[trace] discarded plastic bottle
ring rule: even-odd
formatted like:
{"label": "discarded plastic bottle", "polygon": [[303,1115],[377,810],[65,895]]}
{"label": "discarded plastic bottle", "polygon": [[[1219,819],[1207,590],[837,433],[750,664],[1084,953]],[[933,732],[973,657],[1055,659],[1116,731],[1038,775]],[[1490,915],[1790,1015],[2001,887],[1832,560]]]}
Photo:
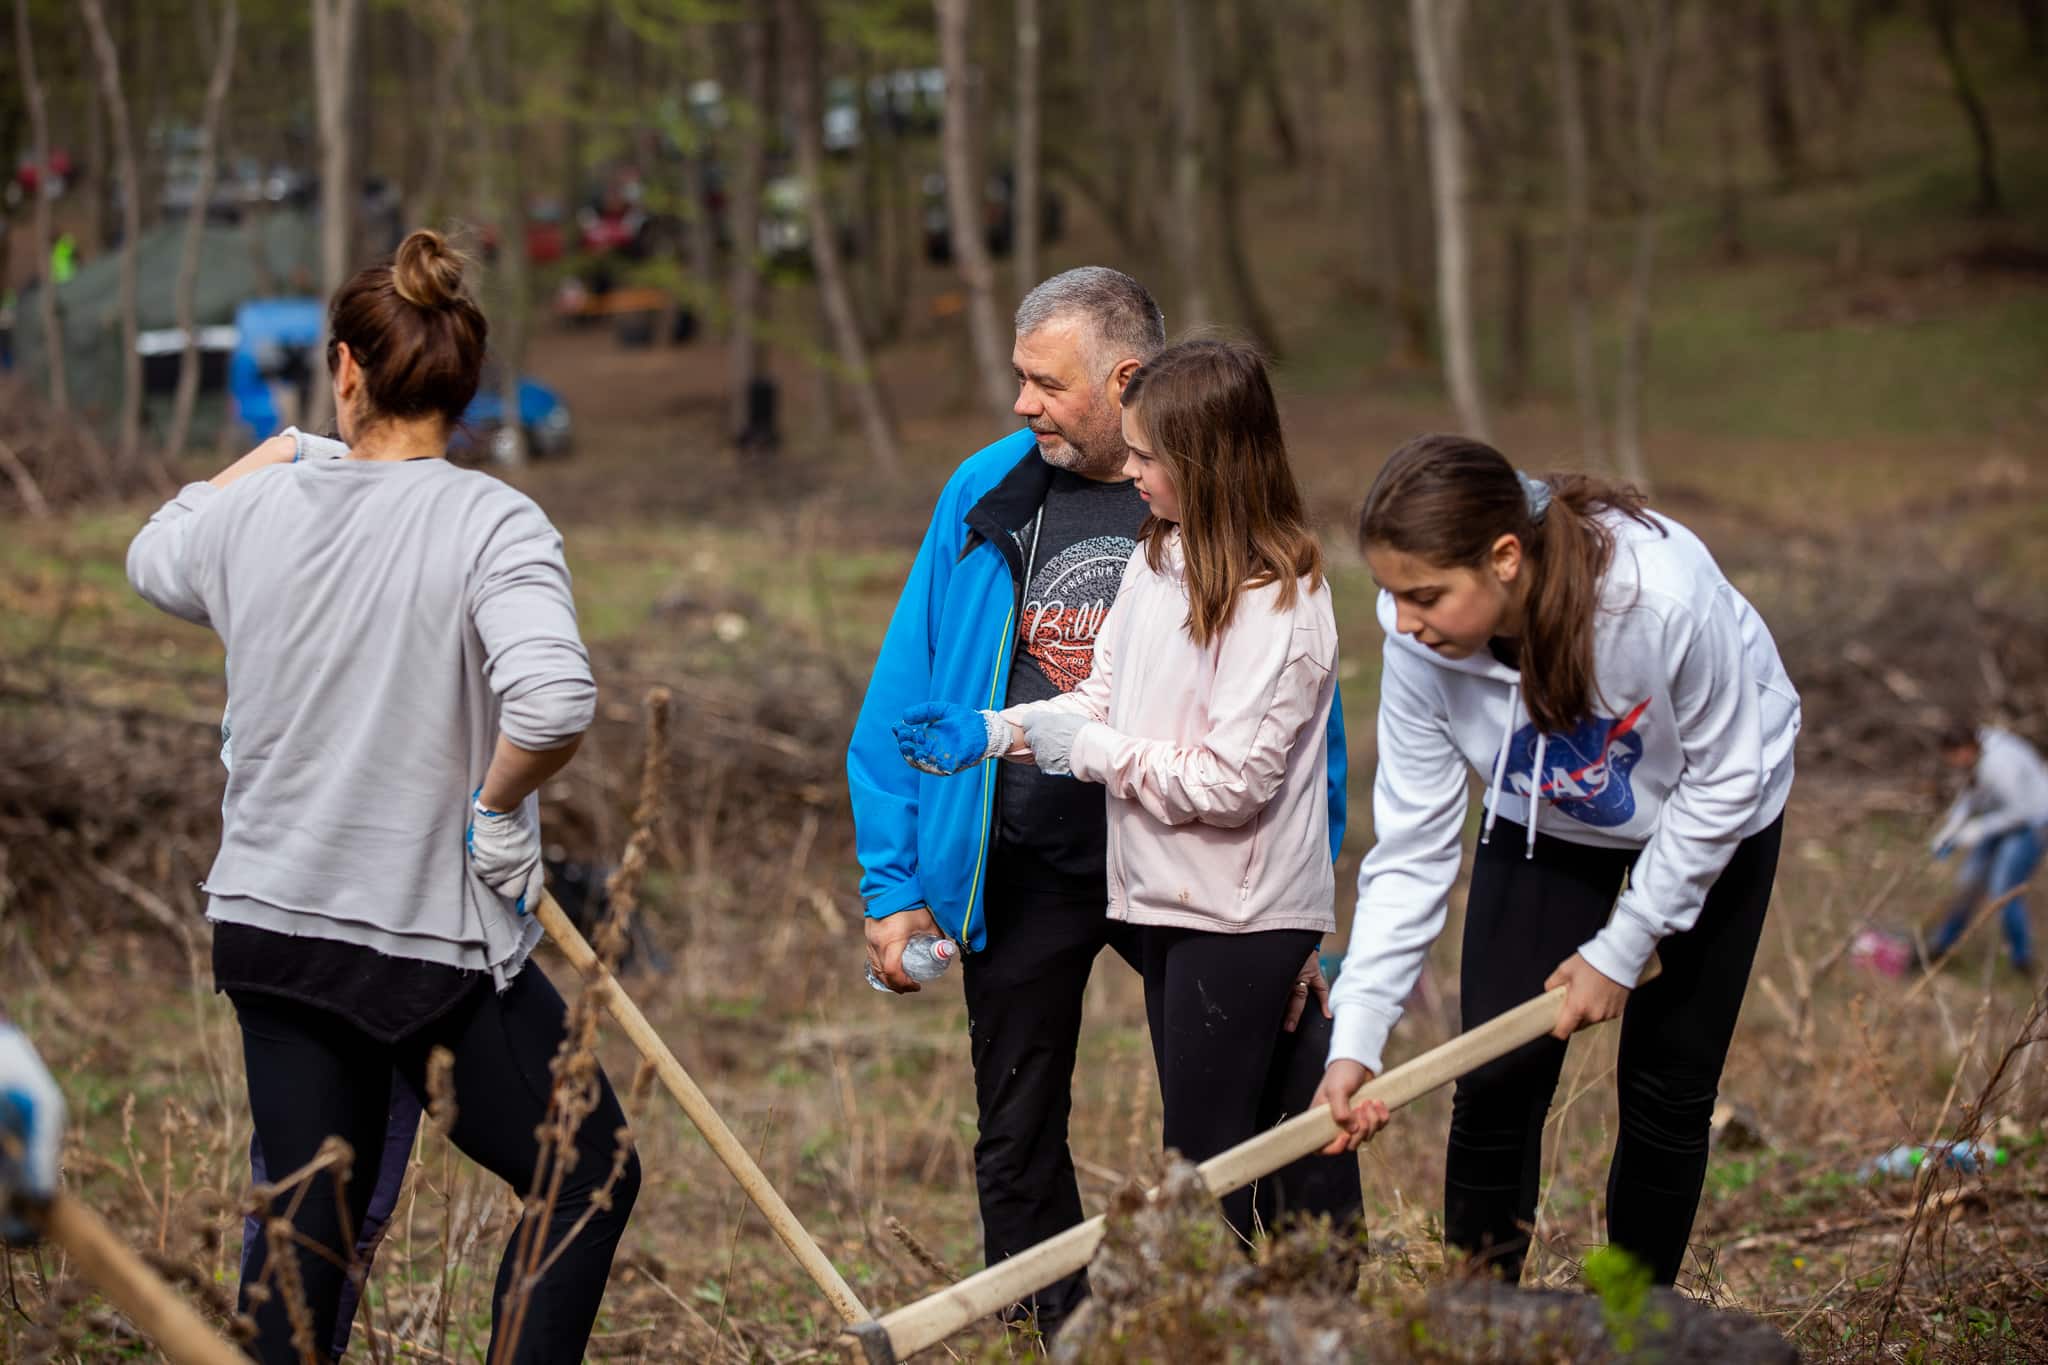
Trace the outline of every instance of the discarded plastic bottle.
{"label": "discarded plastic bottle", "polygon": [[[959,953],[958,947],[953,941],[936,934],[920,934],[911,938],[905,946],[901,962],[903,973],[920,983],[936,980],[952,965]],[[866,969],[866,979],[874,990],[888,992],[890,988],[869,965]]]}
{"label": "discarded plastic bottle", "polygon": [[2005,1148],[1973,1141],[1960,1143],[1944,1143],[1927,1146],[1903,1144],[1892,1148],[1864,1165],[1859,1175],[1865,1181],[1881,1176],[1911,1176],[1929,1161],[1938,1161],[1965,1175],[1974,1175],[1987,1168],[2006,1165],[2009,1155]]}

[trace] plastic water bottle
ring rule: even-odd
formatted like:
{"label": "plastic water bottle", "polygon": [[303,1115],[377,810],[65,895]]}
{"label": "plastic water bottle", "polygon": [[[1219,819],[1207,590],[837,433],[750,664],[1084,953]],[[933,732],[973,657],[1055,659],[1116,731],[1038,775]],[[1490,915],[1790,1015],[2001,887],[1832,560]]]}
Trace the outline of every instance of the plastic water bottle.
{"label": "plastic water bottle", "polygon": [[[958,957],[959,949],[953,941],[936,934],[920,934],[911,938],[906,945],[901,959],[902,971],[915,981],[922,983],[932,981],[943,975]],[[871,987],[878,991],[889,992],[890,988],[876,973],[871,965],[866,970],[866,978]]]}
{"label": "plastic water bottle", "polygon": [[1912,1175],[1928,1162],[1936,1160],[1965,1175],[1974,1175],[1985,1169],[2006,1164],[2009,1155],[2005,1148],[1974,1141],[1963,1143],[1943,1143],[1932,1146],[1908,1145],[1895,1146],[1864,1165],[1859,1176],[1866,1181],[1881,1176],[1895,1177]]}

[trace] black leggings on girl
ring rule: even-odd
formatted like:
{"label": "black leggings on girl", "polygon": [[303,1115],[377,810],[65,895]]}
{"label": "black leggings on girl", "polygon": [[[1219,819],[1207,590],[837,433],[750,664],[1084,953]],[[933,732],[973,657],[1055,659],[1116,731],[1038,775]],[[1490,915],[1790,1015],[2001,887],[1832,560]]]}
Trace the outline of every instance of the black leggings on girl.
{"label": "black leggings on girl", "polygon": [[[1314,999],[1307,1003],[1295,1033],[1282,1031],[1295,979],[1321,935],[1307,930],[1274,930],[1234,934],[1145,925],[1140,940],[1148,1022],[1162,1089],[1164,1145],[1199,1163],[1305,1109],[1320,1079],[1331,1028]],[[1348,1153],[1338,1157],[1310,1156],[1222,1199],[1223,1212],[1233,1227],[1245,1237],[1289,1214],[1326,1215],[1340,1223],[1358,1214],[1362,1201],[1357,1159]]]}
{"label": "black leggings on girl", "polygon": [[[438,1044],[453,1052],[454,1146],[525,1196],[541,1155],[535,1132],[545,1116],[552,1082],[548,1067],[564,1034],[565,1006],[540,969],[528,965],[501,995],[484,986],[463,1004],[395,1044],[379,1043],[333,1013],[283,997],[239,990],[230,992],[243,1033],[248,1085],[255,1126],[273,1179],[282,1179],[315,1157],[329,1134],[341,1136],[360,1155],[343,1197],[349,1230],[360,1228],[375,1185],[394,1071],[423,1096],[428,1053]],[[577,1134],[574,1166],[565,1175],[546,1233],[547,1257],[587,1212],[591,1217],[533,1288],[514,1359],[522,1364],[581,1360],[640,1179],[637,1155],[630,1153],[605,1209],[592,1210],[593,1196],[610,1176],[625,1116],[600,1070],[598,1103]],[[296,1258],[318,1358],[331,1340],[353,1242],[330,1178],[315,1176],[291,1219],[302,1246]],[[259,1332],[251,1350],[262,1362],[300,1362],[283,1296],[274,1291],[253,1314]],[[247,1264],[240,1308],[249,1313],[248,1288],[262,1279],[272,1248],[267,1237]],[[501,1263],[493,1297],[494,1327],[511,1278],[516,1234]]]}
{"label": "black leggings on girl", "polygon": [[[1710,1117],[1772,891],[1782,832],[1782,818],[1739,844],[1691,930],[1665,938],[1658,947],[1662,975],[1633,992],[1622,1017],[1617,1074],[1619,1126],[1606,1189],[1610,1241],[1646,1262],[1658,1283],[1673,1283],[1681,1267],[1704,1181]],[[1461,967],[1462,1028],[1469,1030],[1540,993],[1548,974],[1605,926],[1636,852],[1585,847],[1539,834],[1533,860],[1524,860],[1525,830],[1503,819],[1477,853],[1467,905]],[[1446,1167],[1445,1239],[1515,1282],[1521,1273],[1537,1204],[1543,1127],[1564,1059],[1566,1044],[1546,1037],[1466,1075],[1455,1089]]]}

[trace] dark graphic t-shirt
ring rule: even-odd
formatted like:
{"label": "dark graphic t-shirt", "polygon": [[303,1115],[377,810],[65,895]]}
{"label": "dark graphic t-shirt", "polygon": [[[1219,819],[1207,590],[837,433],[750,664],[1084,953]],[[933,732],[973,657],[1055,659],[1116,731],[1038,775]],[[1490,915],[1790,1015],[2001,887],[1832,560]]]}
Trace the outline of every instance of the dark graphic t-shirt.
{"label": "dark graphic t-shirt", "polygon": [[[1147,509],[1131,482],[1104,483],[1056,470],[1039,521],[1016,530],[1020,553],[1029,569],[1005,705],[1019,705],[1071,691],[1092,674],[1095,637],[1116,595]],[[1103,792],[1099,787],[1067,777],[1046,776],[1028,762],[1000,764],[999,838],[1078,881],[1100,884],[1104,875],[1106,830]]]}

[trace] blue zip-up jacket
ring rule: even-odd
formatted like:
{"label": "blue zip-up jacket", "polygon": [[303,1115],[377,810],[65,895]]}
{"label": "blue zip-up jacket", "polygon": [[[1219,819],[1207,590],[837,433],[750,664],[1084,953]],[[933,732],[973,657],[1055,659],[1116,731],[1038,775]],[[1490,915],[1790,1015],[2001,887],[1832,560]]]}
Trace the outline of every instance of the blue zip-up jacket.
{"label": "blue zip-up jacket", "polygon": [[[1052,476],[1027,428],[991,444],[966,460],[947,481],[887,631],[849,746],[847,768],[867,916],[879,918],[925,905],[942,929],[971,952],[985,947],[984,879],[995,834],[996,760],[985,761],[975,772],[935,778],[905,763],[890,729],[907,707],[929,701],[955,702],[983,710],[1002,709],[1022,602],[1024,564],[1013,530],[1028,524],[1046,496]],[[1334,859],[1345,828],[1347,768],[1340,695],[1329,722],[1330,842]]]}

